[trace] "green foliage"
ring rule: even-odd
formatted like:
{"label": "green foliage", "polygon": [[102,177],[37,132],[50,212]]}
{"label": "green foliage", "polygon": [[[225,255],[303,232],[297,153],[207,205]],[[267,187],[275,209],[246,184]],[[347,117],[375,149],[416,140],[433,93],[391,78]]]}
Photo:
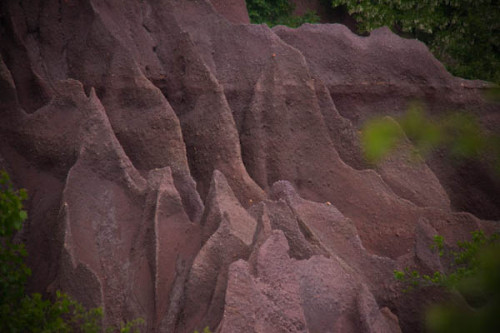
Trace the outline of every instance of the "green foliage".
{"label": "green foliage", "polygon": [[108,327],[105,331],[109,333],[114,332],[118,330],[121,333],[136,333],[140,332],[140,327],[144,327],[145,321],[141,318],[137,318],[133,320],[123,323],[118,327],[117,328],[113,327]]}
{"label": "green foliage", "polygon": [[489,134],[482,129],[475,117],[464,112],[451,113],[437,118],[431,118],[426,116],[421,105],[415,103],[403,116],[397,119],[398,123],[389,118],[380,118],[366,122],[361,132],[361,143],[367,160],[372,163],[380,162],[388,154],[401,143],[404,138],[402,130],[415,146],[415,152],[425,157],[428,153],[437,148],[446,149],[450,155],[459,160],[478,158],[482,156],[487,156],[489,161],[497,170],[500,175],[500,136],[496,134]]}
{"label": "green foliage", "polygon": [[[37,293],[28,296],[25,291],[25,284],[31,272],[24,262],[27,253],[23,244],[15,243],[13,239],[15,233],[21,229],[23,222],[27,219],[27,214],[23,209],[22,203],[27,197],[26,191],[14,189],[6,172],[0,170],[0,332],[21,333],[27,332],[40,333],[58,332],[62,333],[71,332],[96,333],[103,331],[102,320],[103,312],[101,308],[87,310],[79,303],[66,294],[57,291],[54,301],[43,299],[41,295]],[[124,333],[139,332],[139,328],[143,323],[143,319],[137,319],[119,326],[105,328],[105,332],[119,332]]]}
{"label": "green foliage", "polygon": [[331,0],[333,7],[345,6],[350,15],[357,21],[360,32],[367,32],[382,26],[387,26],[403,36],[417,38],[427,44],[431,50],[448,68],[455,75],[471,79],[481,79],[499,83],[500,79],[500,12],[497,0],[430,0],[426,1],[410,0],[397,1],[377,0]]}
{"label": "green foliage", "polygon": [[444,237],[440,235],[435,235],[433,241],[433,246],[432,244],[430,249],[439,251],[439,255],[441,258],[444,254]]}
{"label": "green foliage", "polygon": [[442,286],[460,292],[468,303],[457,306],[457,303],[436,305],[430,308],[427,314],[426,323],[430,332],[500,332],[500,322],[498,314],[500,310],[500,245],[498,233],[488,237],[481,231],[473,231],[472,236],[472,241],[457,242],[458,251],[447,251],[444,247],[444,239],[441,235],[434,238],[434,243],[431,248],[439,251],[440,257],[449,256],[453,259],[448,273],[436,272],[432,275],[426,275],[406,267],[403,271],[394,270],[394,277],[406,285],[405,292],[418,287],[433,286]]}
{"label": "green foliage", "polygon": [[394,277],[408,286],[405,291],[411,290],[415,287],[420,287],[434,285],[444,286],[450,288],[455,288],[459,287],[461,282],[468,278],[477,274],[481,266],[480,260],[482,251],[492,246],[499,244],[499,234],[494,234],[489,237],[485,236],[483,231],[479,230],[471,233],[472,237],[471,241],[457,242],[458,251],[450,250],[446,250],[444,246],[444,237],[439,235],[435,235],[431,249],[437,251],[440,257],[449,257],[452,263],[448,273],[435,272],[433,275],[420,274],[420,272],[406,268],[402,271],[394,270]]}
{"label": "green foliage", "polygon": [[406,266],[403,271],[393,270],[394,278],[404,284],[403,292],[408,292],[413,290],[418,287],[426,287],[436,285],[442,285],[445,277],[439,272],[435,272],[431,275],[422,274],[416,270],[412,270]]}
{"label": "green foliage", "polygon": [[37,293],[31,295],[27,295],[17,300],[13,300],[13,306],[8,321],[3,323],[7,332],[72,332],[76,330],[87,333],[96,333],[102,331],[101,327],[102,311],[99,307],[87,311],[83,306],[65,294],[57,292],[56,298],[53,302],[43,299],[41,295]]}
{"label": "green foliage", "polygon": [[0,172],[0,210],[2,213],[0,216],[0,237],[11,237],[14,233],[22,228],[22,224],[27,217],[27,213],[22,208],[22,201],[27,198],[27,194],[25,190],[16,191],[13,189],[8,176],[5,172]]}
{"label": "green foliage", "polygon": [[[212,333],[208,326],[204,328],[202,332],[203,333]],[[195,330],[194,333],[199,333],[199,331],[197,330]]]}
{"label": "green foliage", "polygon": [[26,199],[27,195],[24,190],[17,191],[13,189],[8,176],[5,172],[0,171],[0,331],[13,331],[7,329],[10,325],[11,315],[19,304],[13,303],[12,300],[18,300],[23,298],[24,294],[24,286],[31,272],[25,264],[23,259],[27,254],[23,244],[17,244],[12,241],[13,236],[16,231],[20,230],[24,221],[27,217],[27,213],[22,208],[22,201]]}
{"label": "green foliage", "polygon": [[293,3],[288,0],[246,0],[246,4],[251,22],[255,24],[259,24],[264,23],[271,27],[277,25],[284,25],[295,28],[305,23],[315,23],[319,22],[319,18],[314,11],[310,11],[302,16],[296,16],[292,14],[295,8]]}
{"label": "green foliage", "polygon": [[438,123],[432,120],[424,114],[422,107],[418,104],[412,104],[407,113],[400,119],[398,119],[403,130],[407,136],[414,144],[418,153],[425,155],[435,147],[443,143],[444,143],[445,129]]}
{"label": "green foliage", "polygon": [[397,123],[388,118],[376,118],[365,123],[361,133],[361,141],[365,157],[370,163],[377,163],[395,148],[403,137],[403,133]]}
{"label": "green foliage", "polygon": [[[455,281],[457,288],[465,297],[470,307],[465,306],[461,306],[455,303],[436,305],[427,311],[426,323],[429,331],[438,333],[465,332],[500,332],[500,318],[498,315],[500,312],[500,245],[497,241],[494,245],[488,246],[474,255],[476,268],[473,273]],[[472,242],[475,247],[477,242]]]}

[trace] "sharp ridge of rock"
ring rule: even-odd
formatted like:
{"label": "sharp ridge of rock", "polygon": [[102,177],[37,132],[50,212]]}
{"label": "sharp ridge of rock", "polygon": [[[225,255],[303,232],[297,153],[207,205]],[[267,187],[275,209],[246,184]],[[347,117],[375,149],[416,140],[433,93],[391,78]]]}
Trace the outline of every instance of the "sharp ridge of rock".
{"label": "sharp ridge of rock", "polygon": [[376,169],[369,169],[362,159],[357,130],[362,121],[378,113],[395,117],[403,111],[409,97],[421,97],[436,114],[446,105],[471,106],[492,130],[500,126],[494,115],[498,108],[485,103],[479,96],[486,84],[451,77],[421,43],[402,39],[383,28],[368,37],[358,37],[340,25],[305,25],[297,29],[240,24],[246,11],[243,0],[231,0],[221,17],[221,1],[82,1],[30,3],[2,2],[0,8],[7,18],[0,23],[0,167],[8,169],[18,185],[29,189],[29,220],[19,239],[26,239],[35,278],[29,284],[29,290],[47,292],[63,289],[87,306],[104,306],[106,325],[143,317],[147,332],[190,332],[208,327],[219,332],[331,331],[392,332],[421,330],[417,318],[427,299],[444,297],[425,291],[413,297],[398,293],[391,272],[409,266],[424,270],[440,270],[444,264],[427,249],[435,233],[445,236],[448,247],[467,238],[471,230],[495,231],[498,226],[467,213],[453,213],[470,192],[473,212],[499,217],[494,196],[485,200],[485,210],[477,206],[478,198],[498,190],[493,182],[490,191],[461,177],[450,186],[450,176],[461,173],[444,159],[434,159],[427,165],[407,166],[403,151]]}

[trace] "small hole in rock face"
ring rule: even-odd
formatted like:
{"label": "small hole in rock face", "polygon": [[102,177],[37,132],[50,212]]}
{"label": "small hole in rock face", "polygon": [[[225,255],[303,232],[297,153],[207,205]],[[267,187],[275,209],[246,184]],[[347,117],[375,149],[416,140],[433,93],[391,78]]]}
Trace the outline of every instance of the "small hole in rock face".
{"label": "small hole in rock face", "polygon": [[156,52],[157,50],[157,46],[153,46],[152,48],[153,52]]}

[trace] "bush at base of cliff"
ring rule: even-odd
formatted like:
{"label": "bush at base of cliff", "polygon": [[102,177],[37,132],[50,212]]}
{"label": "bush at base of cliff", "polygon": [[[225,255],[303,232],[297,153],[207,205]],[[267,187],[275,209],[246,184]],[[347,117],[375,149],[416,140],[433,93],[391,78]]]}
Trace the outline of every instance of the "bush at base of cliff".
{"label": "bush at base of cliff", "polygon": [[444,238],[440,236],[435,236],[432,248],[438,250],[440,257],[449,256],[452,261],[447,273],[436,272],[432,275],[425,275],[415,270],[394,271],[394,276],[406,286],[404,291],[410,291],[428,286],[442,286],[448,288],[457,299],[453,302],[433,305],[427,312],[426,323],[429,332],[438,333],[471,332],[500,332],[500,326],[500,269],[500,245],[498,233],[488,237],[481,231],[474,231],[472,235],[472,240],[458,243],[458,251],[449,251],[444,248]]}
{"label": "bush at base of cliff", "polygon": [[460,303],[440,304],[432,307],[427,311],[426,320],[426,325],[429,331],[435,333],[478,332],[500,332],[500,246],[498,243],[481,249],[477,257],[477,269],[471,274],[463,278],[456,281],[455,288],[465,297],[466,303]]}
{"label": "bush at base of cliff", "polygon": [[142,320],[138,319],[124,324],[119,327],[112,327],[105,329],[101,326],[103,313],[101,308],[87,309],[67,295],[58,291],[54,301],[43,299],[41,295],[37,293],[28,296],[25,291],[25,284],[31,273],[30,269],[24,264],[24,259],[27,255],[24,244],[13,241],[14,234],[21,229],[23,222],[27,219],[27,214],[23,209],[22,203],[27,197],[26,191],[14,189],[6,172],[0,170],[0,332],[18,333],[33,332],[56,332],[60,333],[73,332],[95,333],[104,331],[111,332],[119,331],[123,333],[138,332],[137,327],[142,324]]}

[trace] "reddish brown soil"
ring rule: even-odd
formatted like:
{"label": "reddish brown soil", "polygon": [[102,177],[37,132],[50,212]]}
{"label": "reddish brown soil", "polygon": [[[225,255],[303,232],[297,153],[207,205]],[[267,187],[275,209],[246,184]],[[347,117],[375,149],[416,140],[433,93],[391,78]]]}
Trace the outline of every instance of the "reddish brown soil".
{"label": "reddish brown soil", "polygon": [[117,1],[64,1],[1,1],[0,15],[0,166],[9,172],[18,186],[27,187],[29,219],[19,239],[26,240],[33,274],[29,289],[50,293],[60,288],[88,306],[103,306],[107,324],[143,317],[148,332],[192,332],[207,326],[217,332],[379,332],[420,331],[423,304],[444,297],[428,290],[416,295],[403,295],[392,278],[392,270],[411,265],[430,272],[443,266],[428,246],[435,234],[444,235],[451,246],[477,228],[496,229],[496,225],[477,218],[500,219],[500,187],[476,164],[458,168],[443,155],[411,166],[401,151],[373,170],[362,159],[357,133],[362,121],[376,115],[398,115],[417,97],[436,114],[450,107],[470,109],[493,131],[500,129],[499,108],[481,98],[487,83],[453,78],[419,41],[403,39],[382,28],[368,37],[358,37],[342,25],[305,25],[298,29],[249,24],[244,1]]}

